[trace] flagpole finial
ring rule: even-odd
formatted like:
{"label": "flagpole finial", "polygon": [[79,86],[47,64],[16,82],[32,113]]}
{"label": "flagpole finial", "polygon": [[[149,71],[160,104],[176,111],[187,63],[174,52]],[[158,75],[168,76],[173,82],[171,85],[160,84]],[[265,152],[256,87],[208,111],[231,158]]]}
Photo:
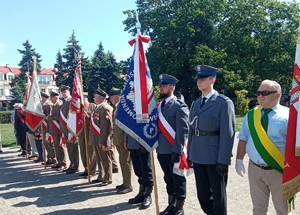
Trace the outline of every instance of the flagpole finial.
{"label": "flagpole finial", "polygon": [[141,25],[139,21],[138,14],[138,10],[136,10],[136,25],[137,33],[140,33],[141,27]]}

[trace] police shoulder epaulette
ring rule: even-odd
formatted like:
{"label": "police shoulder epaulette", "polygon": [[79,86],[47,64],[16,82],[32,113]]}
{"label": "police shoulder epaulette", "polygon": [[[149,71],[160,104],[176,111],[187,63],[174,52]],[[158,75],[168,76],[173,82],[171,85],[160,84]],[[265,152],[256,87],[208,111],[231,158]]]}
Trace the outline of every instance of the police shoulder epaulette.
{"label": "police shoulder epaulette", "polygon": [[222,94],[219,94],[219,97],[225,100],[229,100],[230,99],[226,96]]}

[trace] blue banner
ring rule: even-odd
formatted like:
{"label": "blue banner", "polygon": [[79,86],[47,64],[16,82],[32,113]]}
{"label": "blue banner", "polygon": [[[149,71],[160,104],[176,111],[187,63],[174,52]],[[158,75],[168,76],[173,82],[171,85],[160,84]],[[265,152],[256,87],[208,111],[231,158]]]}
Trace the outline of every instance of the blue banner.
{"label": "blue banner", "polygon": [[158,128],[157,123],[158,119],[157,112],[157,105],[154,93],[153,83],[148,65],[146,63],[147,72],[146,70],[147,82],[148,102],[149,118],[149,122],[145,123],[137,123],[136,116],[135,106],[134,77],[134,57],[132,59],[126,79],[118,108],[116,118],[116,124],[128,134],[138,141],[142,145],[149,151],[154,150],[158,145]]}

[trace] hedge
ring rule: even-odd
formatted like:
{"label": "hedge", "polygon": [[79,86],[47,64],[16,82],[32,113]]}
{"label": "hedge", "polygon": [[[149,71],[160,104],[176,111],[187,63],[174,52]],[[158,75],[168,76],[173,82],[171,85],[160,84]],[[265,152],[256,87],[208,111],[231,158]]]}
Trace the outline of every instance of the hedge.
{"label": "hedge", "polygon": [[0,111],[0,123],[3,124],[10,123],[10,118],[12,111]]}

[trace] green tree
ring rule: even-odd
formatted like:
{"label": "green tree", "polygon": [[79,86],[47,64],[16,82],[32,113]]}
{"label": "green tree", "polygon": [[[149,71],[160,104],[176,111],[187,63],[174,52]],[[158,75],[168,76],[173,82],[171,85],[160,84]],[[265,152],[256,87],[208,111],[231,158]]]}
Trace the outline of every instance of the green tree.
{"label": "green tree", "polygon": [[22,56],[22,58],[19,64],[20,68],[21,74],[15,77],[10,84],[10,85],[12,89],[12,94],[15,100],[15,102],[23,102],[24,94],[26,87],[26,82],[27,78],[26,77],[26,73],[29,73],[29,75],[32,75],[33,69],[33,59],[34,55],[36,57],[37,65],[37,72],[39,72],[41,67],[40,62],[42,61],[41,59],[41,55],[37,53],[27,39],[26,42],[22,44],[24,46],[24,50],[18,49],[18,51]]}
{"label": "green tree", "polygon": [[56,79],[55,77],[56,85],[58,86],[62,85],[65,79],[63,72],[63,58],[61,53],[60,50],[59,50],[56,56],[56,64],[55,62],[54,67],[56,70]]}
{"label": "green tree", "polygon": [[104,49],[102,42],[100,42],[98,46],[98,48],[94,53],[94,57],[93,55],[92,62],[91,71],[88,76],[89,82],[88,90],[89,94],[89,98],[91,98],[95,90],[99,87],[108,93],[109,93],[112,87],[114,86],[114,82],[117,81],[120,76],[120,65],[118,65],[115,58],[113,54],[109,51],[105,54]]}

